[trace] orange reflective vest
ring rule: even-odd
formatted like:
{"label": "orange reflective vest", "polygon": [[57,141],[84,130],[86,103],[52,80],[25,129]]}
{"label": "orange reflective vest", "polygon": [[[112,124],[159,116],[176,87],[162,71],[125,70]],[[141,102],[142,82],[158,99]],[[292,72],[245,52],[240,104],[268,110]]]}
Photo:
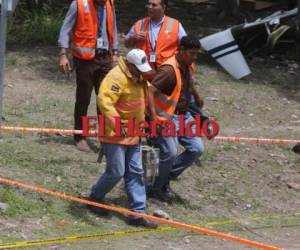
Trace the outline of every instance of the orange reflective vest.
{"label": "orange reflective vest", "polygon": [[[72,39],[71,49],[73,56],[82,59],[89,60],[95,58],[95,52],[97,40],[98,26],[98,19],[95,6],[93,0],[78,0],[77,10],[78,12],[76,24],[73,30]],[[114,40],[114,33],[115,22],[114,11],[114,0],[107,0],[106,4],[107,18],[107,27],[109,43],[110,48],[114,47],[113,46]]]}
{"label": "orange reflective vest", "polygon": [[156,63],[152,64],[153,67],[156,68],[158,67],[174,55],[178,48],[179,24],[178,20],[172,18],[167,16],[165,16],[161,29],[159,33],[155,48],[152,47],[149,35],[149,27],[150,19],[151,18],[147,17],[136,22],[135,27],[135,32],[145,32],[147,39],[136,44],[136,47],[145,51],[145,52],[148,57],[148,61],[150,61],[150,56],[151,52],[155,52],[156,56]]}
{"label": "orange reflective vest", "polygon": [[164,63],[162,64],[167,65],[171,65],[173,68],[175,72],[176,76],[176,84],[174,89],[170,96],[168,96],[162,93],[160,93],[154,96],[154,100],[156,112],[158,117],[158,120],[162,121],[167,120],[171,120],[176,108],[179,99],[182,86],[182,80],[179,65],[174,54],[174,56],[169,59]]}

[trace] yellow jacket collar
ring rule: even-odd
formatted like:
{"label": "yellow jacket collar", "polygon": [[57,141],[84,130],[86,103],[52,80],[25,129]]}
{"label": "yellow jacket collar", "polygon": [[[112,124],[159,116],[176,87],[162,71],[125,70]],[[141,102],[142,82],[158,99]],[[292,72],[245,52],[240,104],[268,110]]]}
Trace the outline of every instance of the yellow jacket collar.
{"label": "yellow jacket collar", "polygon": [[138,77],[132,74],[129,70],[125,62],[124,57],[119,57],[118,64],[118,65],[123,72],[127,77],[131,79],[135,82],[140,82],[144,81],[142,77],[143,76]]}

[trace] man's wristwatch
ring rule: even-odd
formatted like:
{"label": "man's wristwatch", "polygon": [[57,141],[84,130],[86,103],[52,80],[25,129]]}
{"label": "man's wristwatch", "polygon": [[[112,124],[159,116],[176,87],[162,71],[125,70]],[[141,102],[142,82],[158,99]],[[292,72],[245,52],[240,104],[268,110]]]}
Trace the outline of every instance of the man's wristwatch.
{"label": "man's wristwatch", "polygon": [[118,50],[112,50],[112,55],[114,56],[118,56],[119,53]]}
{"label": "man's wristwatch", "polygon": [[63,56],[63,55],[67,56],[67,52],[61,52],[60,54],[59,52],[59,57]]}

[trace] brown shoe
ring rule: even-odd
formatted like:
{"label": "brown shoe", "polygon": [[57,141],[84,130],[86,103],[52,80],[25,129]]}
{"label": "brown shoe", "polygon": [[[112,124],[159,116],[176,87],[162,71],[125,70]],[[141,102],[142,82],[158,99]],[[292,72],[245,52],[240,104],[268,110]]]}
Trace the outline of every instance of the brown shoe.
{"label": "brown shoe", "polygon": [[86,140],[82,139],[80,141],[76,142],[76,148],[80,151],[86,152],[90,152],[91,149],[90,148]]}

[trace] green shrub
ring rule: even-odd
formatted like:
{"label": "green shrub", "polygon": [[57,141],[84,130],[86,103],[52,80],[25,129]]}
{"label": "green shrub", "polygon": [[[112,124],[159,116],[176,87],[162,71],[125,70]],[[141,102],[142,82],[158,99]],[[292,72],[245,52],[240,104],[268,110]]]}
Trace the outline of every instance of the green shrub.
{"label": "green shrub", "polygon": [[55,45],[57,41],[60,28],[63,21],[64,16],[66,9],[69,6],[62,7],[62,5],[56,6],[51,0],[47,3],[43,3],[29,8],[25,1],[20,1],[20,2],[13,16],[10,18],[8,28],[8,44],[16,44],[39,45],[37,44],[46,45]]}

